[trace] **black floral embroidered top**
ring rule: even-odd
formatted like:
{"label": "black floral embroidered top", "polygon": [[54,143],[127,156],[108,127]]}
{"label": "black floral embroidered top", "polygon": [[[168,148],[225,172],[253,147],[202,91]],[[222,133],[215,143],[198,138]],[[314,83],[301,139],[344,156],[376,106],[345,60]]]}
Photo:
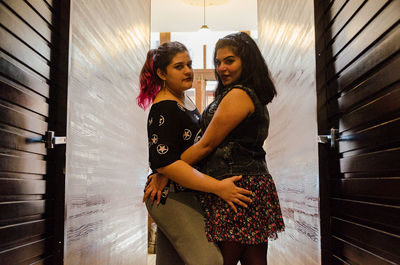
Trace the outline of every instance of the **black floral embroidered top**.
{"label": "black floral embroidered top", "polygon": [[[180,155],[188,148],[199,140],[201,136],[200,123],[200,114],[197,109],[193,110],[189,110],[177,102],[172,100],[165,100],[160,102],[153,104],[150,110],[148,118],[148,125],[147,129],[148,133],[149,157],[149,165],[153,172],[157,172],[157,169],[168,165],[180,159]],[[175,191],[183,191],[187,189],[172,181],[169,182],[173,184]],[[163,191],[163,196],[166,197],[168,192],[168,184],[167,189]]]}

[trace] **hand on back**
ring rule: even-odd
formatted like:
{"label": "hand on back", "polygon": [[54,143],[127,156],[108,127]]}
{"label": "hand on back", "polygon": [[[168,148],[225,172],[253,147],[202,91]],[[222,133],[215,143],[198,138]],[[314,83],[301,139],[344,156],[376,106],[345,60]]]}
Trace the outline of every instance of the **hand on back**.
{"label": "hand on back", "polygon": [[241,176],[234,176],[220,181],[220,186],[216,194],[217,195],[227,202],[230,207],[236,212],[237,212],[237,207],[236,209],[235,204],[246,208],[249,206],[245,203],[251,203],[252,201],[249,197],[252,193],[251,191],[238,187],[234,184],[234,182],[239,180],[243,177]]}

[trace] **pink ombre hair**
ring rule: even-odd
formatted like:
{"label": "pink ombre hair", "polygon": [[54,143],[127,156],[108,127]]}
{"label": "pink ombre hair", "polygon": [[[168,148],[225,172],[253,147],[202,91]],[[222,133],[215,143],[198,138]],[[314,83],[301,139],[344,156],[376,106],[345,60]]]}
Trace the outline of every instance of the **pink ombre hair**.
{"label": "pink ombre hair", "polygon": [[156,49],[152,49],[147,53],[147,57],[140,74],[140,92],[137,98],[137,103],[141,108],[146,109],[154,100],[157,94],[160,90],[162,85],[162,81],[157,74],[157,70],[159,69],[165,73],[167,67],[170,63],[173,57],[178,53],[183,52],[187,52],[187,48],[181,43],[177,42],[168,42],[161,45]]}
{"label": "pink ombre hair", "polygon": [[154,100],[155,97],[161,88],[161,84],[160,80],[157,75],[157,74],[154,70],[154,61],[155,49],[148,50],[146,61],[141,71],[140,76],[140,93],[137,98],[137,102],[139,106],[145,110]]}

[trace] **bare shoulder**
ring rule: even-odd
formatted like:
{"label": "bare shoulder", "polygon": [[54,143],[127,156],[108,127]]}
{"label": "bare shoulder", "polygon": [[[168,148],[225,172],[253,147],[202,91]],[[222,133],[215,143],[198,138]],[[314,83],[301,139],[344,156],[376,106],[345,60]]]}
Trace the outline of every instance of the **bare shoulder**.
{"label": "bare shoulder", "polygon": [[251,111],[249,112],[253,112],[255,107],[253,101],[248,93],[244,90],[240,88],[233,88],[233,89],[229,91],[223,99],[221,103],[229,104],[231,107],[246,106]]}

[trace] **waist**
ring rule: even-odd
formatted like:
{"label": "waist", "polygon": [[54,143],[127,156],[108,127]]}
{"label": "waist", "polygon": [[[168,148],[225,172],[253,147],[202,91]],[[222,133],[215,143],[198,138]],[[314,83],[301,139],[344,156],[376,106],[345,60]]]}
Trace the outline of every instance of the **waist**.
{"label": "waist", "polygon": [[250,162],[246,164],[239,163],[235,164],[234,162],[228,161],[222,159],[218,160],[219,159],[213,159],[215,160],[210,160],[203,164],[201,172],[218,179],[222,179],[226,176],[243,175],[265,175],[269,174],[268,168],[265,160],[258,160],[254,159]]}

